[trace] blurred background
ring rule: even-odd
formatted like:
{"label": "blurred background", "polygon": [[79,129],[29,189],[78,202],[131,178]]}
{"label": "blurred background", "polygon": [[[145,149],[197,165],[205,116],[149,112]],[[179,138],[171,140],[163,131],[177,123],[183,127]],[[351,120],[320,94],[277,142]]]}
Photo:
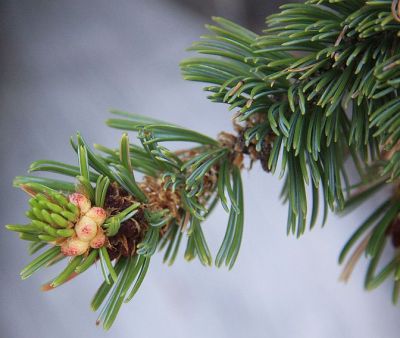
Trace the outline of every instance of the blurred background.
{"label": "blurred background", "polygon": [[[308,232],[299,240],[285,235],[286,207],[281,205],[278,197],[281,184],[277,177],[268,176],[257,166],[250,172],[244,172],[246,211],[243,243],[237,264],[232,271],[203,268],[197,261],[186,263],[181,255],[173,267],[163,266],[160,255],[154,259],[143,286],[133,301],[123,307],[111,331],[107,334],[95,326],[96,314],[89,309],[89,302],[101,280],[101,272],[94,269],[59,289],[46,293],[39,292],[40,285],[55,274],[54,270],[42,271],[26,281],[19,280],[19,271],[29,260],[24,243],[0,226],[0,338],[13,338],[122,337],[298,337],[365,337],[398,337],[400,310],[390,303],[390,285],[385,285],[370,294],[361,289],[366,266],[360,263],[347,286],[337,281],[341,268],[336,264],[339,250],[373,205],[374,200],[344,219],[331,216],[325,228]],[[189,55],[184,50],[205,31],[203,27],[211,15],[225,16],[260,31],[266,15],[277,9],[279,1],[239,0],[179,0],[52,1],[38,0],[23,1],[1,0],[0,5],[0,224],[25,222],[24,213],[27,207],[27,196],[12,187],[13,176],[24,174],[32,160],[51,159],[74,163],[76,159],[67,140],[79,129],[89,141],[116,147],[120,132],[107,129],[104,124],[109,108],[117,108],[171,121],[214,136],[221,130],[230,130],[230,115],[225,106],[208,102],[200,84],[184,82],[180,77],[178,62]],[[203,227],[214,254],[223,236],[227,216],[219,207]]]}

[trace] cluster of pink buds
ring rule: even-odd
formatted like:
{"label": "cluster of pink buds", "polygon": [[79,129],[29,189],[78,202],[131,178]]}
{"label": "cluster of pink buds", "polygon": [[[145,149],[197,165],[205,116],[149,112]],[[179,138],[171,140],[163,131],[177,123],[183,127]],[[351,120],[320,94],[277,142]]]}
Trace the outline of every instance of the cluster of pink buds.
{"label": "cluster of pink buds", "polygon": [[101,226],[105,222],[107,215],[105,209],[98,207],[92,207],[89,199],[85,195],[78,193],[69,194],[69,201],[80,209],[80,214],[79,218],[74,227],[76,235],[68,239],[62,244],[61,249],[62,253],[67,256],[77,256],[86,253],[91,248],[97,249],[105,245],[106,241],[106,237]]}

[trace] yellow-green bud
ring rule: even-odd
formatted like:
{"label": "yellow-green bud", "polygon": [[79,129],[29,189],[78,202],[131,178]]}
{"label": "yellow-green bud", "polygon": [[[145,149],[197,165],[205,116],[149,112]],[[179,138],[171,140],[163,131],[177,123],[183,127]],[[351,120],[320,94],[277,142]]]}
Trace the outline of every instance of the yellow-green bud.
{"label": "yellow-green bud", "polygon": [[50,215],[53,222],[51,223],[54,223],[59,226],[64,228],[68,227],[70,223],[64,218],[58,214],[54,213],[53,213]]}
{"label": "yellow-green bud", "polygon": [[55,231],[58,233],[56,234],[62,237],[70,237],[75,235],[75,231],[72,229],[60,229]]}

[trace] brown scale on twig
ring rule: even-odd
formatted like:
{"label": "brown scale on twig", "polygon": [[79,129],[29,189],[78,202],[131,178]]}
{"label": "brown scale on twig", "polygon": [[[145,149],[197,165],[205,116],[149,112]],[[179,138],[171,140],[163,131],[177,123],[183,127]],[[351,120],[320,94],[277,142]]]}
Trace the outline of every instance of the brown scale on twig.
{"label": "brown scale on twig", "polygon": [[272,133],[268,133],[263,140],[260,151],[255,150],[257,141],[253,139],[248,145],[246,145],[245,136],[245,132],[256,125],[263,122],[265,117],[261,114],[255,114],[246,121],[244,126],[234,122],[234,128],[238,136],[226,132],[222,132],[218,135],[218,139],[221,145],[231,149],[232,151],[232,156],[231,161],[241,169],[243,166],[244,155],[248,155],[250,159],[250,169],[252,166],[253,162],[259,160],[262,167],[266,172],[269,172],[268,163],[272,147],[273,141],[276,136]]}
{"label": "brown scale on twig", "polygon": [[141,190],[145,193],[148,198],[148,202],[146,205],[147,208],[153,211],[160,211],[164,209],[168,209],[171,215],[179,222],[180,220],[180,197],[177,192],[175,192],[170,189],[165,190],[163,182],[159,179],[156,179],[152,177],[145,176],[143,182],[139,184]]}
{"label": "brown scale on twig", "polygon": [[[107,248],[111,259],[117,259],[122,256],[125,257],[135,255],[137,246],[143,240],[149,225],[145,216],[145,210],[153,211],[155,212],[167,209],[175,221],[182,226],[183,231],[189,219],[188,215],[181,206],[181,199],[179,193],[170,189],[164,189],[164,182],[160,179],[148,176],[144,176],[143,181],[138,185],[148,199],[147,203],[142,203],[133,217],[126,221],[122,222],[117,234],[108,238],[108,243]],[[134,203],[139,202],[115,182],[110,185],[108,189],[104,206],[109,216],[115,215],[122,211]],[[215,188],[217,183],[217,178],[218,168],[214,166],[204,175],[203,191],[198,198],[199,203],[206,204]],[[183,160],[187,160],[198,154],[201,148],[193,148],[193,149],[177,151],[176,154]],[[169,222],[160,229],[160,235],[163,236],[172,222]]]}
{"label": "brown scale on twig", "polygon": [[[143,182],[139,185],[148,198],[148,203],[141,205],[134,216],[126,221],[122,222],[117,234],[108,238],[108,251],[111,260],[134,255],[136,253],[137,245],[142,241],[149,226],[145,216],[145,209],[156,211],[164,209],[168,209],[172,216],[179,221],[180,217],[179,207],[180,203],[180,199],[178,194],[169,190],[164,190],[162,182],[154,178],[146,176]],[[111,217],[115,215],[138,201],[128,193],[116,183],[112,183],[108,189],[105,202],[105,208]],[[165,233],[169,225],[168,223],[161,230],[161,236]]]}
{"label": "brown scale on twig", "polygon": [[399,217],[395,217],[397,218],[393,221],[388,230],[388,234],[390,235],[393,246],[396,248],[400,247],[400,221]]}
{"label": "brown scale on twig", "polygon": [[[122,256],[126,257],[135,254],[137,246],[143,239],[148,226],[147,222],[144,216],[144,209],[138,209],[137,213],[130,219],[122,223],[116,235],[108,238],[108,250],[111,260],[117,259]],[[112,183],[109,187],[107,193],[104,207],[111,216],[115,215],[122,211],[137,201],[116,183]]]}
{"label": "brown scale on twig", "polygon": [[[148,202],[141,205],[134,216],[128,220],[122,222],[117,234],[108,238],[108,243],[107,248],[111,259],[117,259],[122,256],[125,257],[136,254],[137,245],[142,241],[149,226],[145,216],[145,210],[157,211],[168,209],[171,216],[184,228],[188,220],[188,214],[182,209],[180,195],[170,189],[164,190],[164,181],[149,176],[145,176],[139,186],[148,198]],[[237,136],[224,132],[219,133],[218,139],[221,145],[231,150],[231,162],[241,168],[243,168],[243,161],[244,155],[249,155],[251,162],[251,166],[254,161],[259,160],[264,170],[269,172],[268,163],[274,137],[273,134],[268,134],[263,141],[261,150],[257,152],[255,140],[246,145],[245,139],[244,135],[247,129],[252,127],[259,123],[263,122],[264,117],[260,114],[256,114],[247,120],[244,126],[234,123],[234,128],[237,134]],[[116,183],[112,183],[108,189],[104,206],[110,216],[115,215],[127,208],[138,201],[121,187]],[[198,202],[202,204],[206,204],[210,198],[217,184],[219,167],[215,165],[204,175],[203,190],[200,196],[198,196]],[[174,152],[184,161],[188,160],[195,156],[205,148],[203,147]],[[170,223],[167,223],[160,231],[161,237],[168,229]]]}

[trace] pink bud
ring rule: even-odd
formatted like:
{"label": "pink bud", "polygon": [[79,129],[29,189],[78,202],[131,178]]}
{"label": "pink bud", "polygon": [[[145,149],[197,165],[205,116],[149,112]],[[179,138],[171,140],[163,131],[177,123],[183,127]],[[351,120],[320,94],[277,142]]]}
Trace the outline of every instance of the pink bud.
{"label": "pink bud", "polygon": [[75,230],[77,235],[79,239],[85,241],[89,241],[95,237],[97,232],[97,226],[96,222],[89,217],[85,215],[78,222],[75,227]]}
{"label": "pink bud", "polygon": [[106,237],[104,234],[103,230],[99,227],[96,235],[90,242],[90,246],[95,249],[96,249],[100,248],[104,246],[106,241]]}
{"label": "pink bud", "polygon": [[88,249],[89,247],[89,243],[76,238],[70,238],[64,242],[61,246],[61,252],[66,256],[76,256],[84,254]]}
{"label": "pink bud", "polygon": [[107,216],[106,212],[103,208],[97,207],[93,207],[84,215],[88,217],[89,217],[99,226],[101,226],[104,222]]}
{"label": "pink bud", "polygon": [[87,214],[85,213],[88,212],[91,207],[91,203],[89,199],[84,195],[79,193],[74,193],[70,195],[69,196],[69,201],[80,209],[80,211],[81,215]]}

